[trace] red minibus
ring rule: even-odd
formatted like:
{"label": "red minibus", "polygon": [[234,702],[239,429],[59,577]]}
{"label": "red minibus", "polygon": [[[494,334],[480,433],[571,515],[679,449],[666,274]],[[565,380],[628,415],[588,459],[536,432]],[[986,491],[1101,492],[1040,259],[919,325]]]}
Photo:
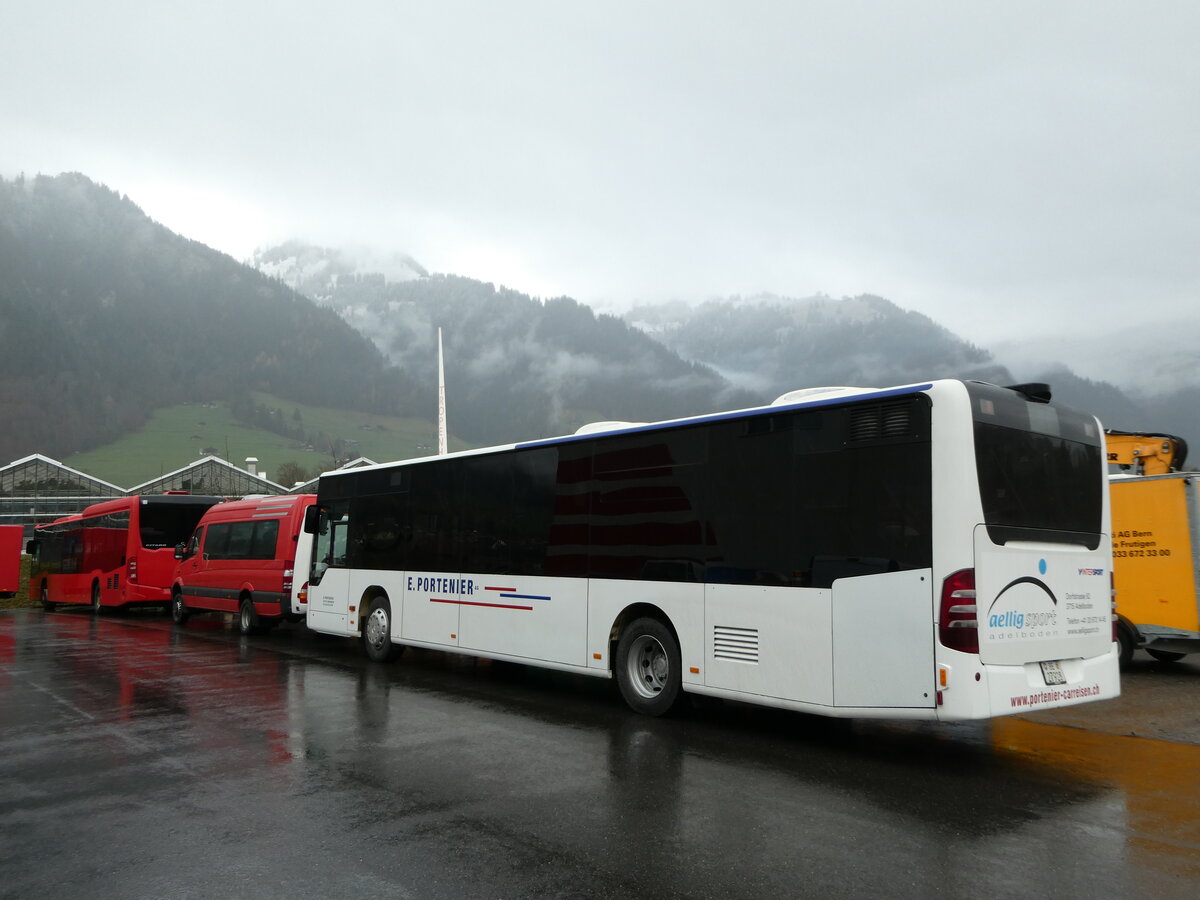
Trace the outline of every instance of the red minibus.
{"label": "red minibus", "polygon": [[219,497],[169,493],[161,495],[142,495],[113,499],[89,506],[80,514],[67,516],[37,527],[27,549],[33,557],[29,581],[30,598],[39,598],[44,608],[50,611],[60,604],[90,604],[97,613],[104,607],[159,604],[165,607],[170,603],[170,586],[175,565],[174,546],[187,538],[205,511],[222,501]]}
{"label": "red minibus", "polygon": [[242,634],[258,633],[285,619],[300,621],[307,611],[294,585],[297,554],[302,553],[304,567],[308,566],[305,548],[311,540],[300,541],[305,511],[316,502],[314,494],[275,496],[231,502],[210,508],[199,522],[190,541],[175,548],[176,566],[171,591],[171,612],[176,623],[183,626],[194,611],[234,612]]}

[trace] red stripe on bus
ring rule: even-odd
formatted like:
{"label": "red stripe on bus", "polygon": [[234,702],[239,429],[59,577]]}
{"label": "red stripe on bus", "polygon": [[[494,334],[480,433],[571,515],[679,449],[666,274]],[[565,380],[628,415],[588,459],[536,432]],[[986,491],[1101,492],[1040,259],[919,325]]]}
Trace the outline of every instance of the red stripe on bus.
{"label": "red stripe on bus", "polygon": [[533,611],[533,606],[521,606],[506,604],[456,600],[436,598],[430,598],[430,602],[439,603],[444,603],[458,605],[467,605],[481,607],[486,607]]}

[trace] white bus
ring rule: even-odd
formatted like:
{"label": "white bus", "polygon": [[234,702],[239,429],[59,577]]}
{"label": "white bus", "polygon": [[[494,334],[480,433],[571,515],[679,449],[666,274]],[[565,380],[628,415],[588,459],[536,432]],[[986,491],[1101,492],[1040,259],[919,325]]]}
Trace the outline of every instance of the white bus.
{"label": "white bus", "polygon": [[1111,549],[1103,435],[1095,418],[1051,403],[1044,384],[1005,388],[977,382],[939,381],[880,390],[841,388],[794,392],[766,407],[645,425],[614,423],[570,436],[324,474],[307,528],[315,534],[307,619],[313,631],[361,638],[368,657],[383,662],[406,644],[616,679],[627,703],[639,713],[662,715],[689,692],[838,717],[975,719],[1115,697],[1120,691],[1111,601]]}

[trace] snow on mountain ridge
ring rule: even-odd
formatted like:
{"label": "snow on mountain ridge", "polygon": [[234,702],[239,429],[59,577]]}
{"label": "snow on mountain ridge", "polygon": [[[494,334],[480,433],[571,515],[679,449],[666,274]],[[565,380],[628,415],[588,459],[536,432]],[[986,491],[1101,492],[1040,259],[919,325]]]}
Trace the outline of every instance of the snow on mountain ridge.
{"label": "snow on mountain ridge", "polygon": [[379,276],[385,283],[408,281],[428,276],[427,271],[412,257],[402,253],[380,254],[365,248],[327,248],[296,241],[290,241],[279,246],[256,249],[250,264],[261,272],[324,304],[331,303],[339,282],[343,278]]}

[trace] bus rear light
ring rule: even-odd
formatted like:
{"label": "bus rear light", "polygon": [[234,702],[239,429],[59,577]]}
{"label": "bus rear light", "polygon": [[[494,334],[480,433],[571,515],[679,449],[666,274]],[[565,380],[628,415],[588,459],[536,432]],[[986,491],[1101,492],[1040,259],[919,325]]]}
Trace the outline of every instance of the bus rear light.
{"label": "bus rear light", "polygon": [[284,564],[282,583],[282,593],[290,595],[293,587],[294,569],[294,562],[289,561]]}
{"label": "bus rear light", "polygon": [[131,583],[137,583],[137,560],[136,556],[130,556],[127,563],[127,581]]}
{"label": "bus rear light", "polygon": [[297,599],[300,604],[306,604],[308,597],[308,590],[309,586],[308,582],[305,582],[297,593]]}
{"label": "bus rear light", "polygon": [[979,653],[978,623],[975,587],[975,574],[973,569],[965,569],[948,576],[943,583],[939,619],[939,640],[946,647],[968,653]]}

